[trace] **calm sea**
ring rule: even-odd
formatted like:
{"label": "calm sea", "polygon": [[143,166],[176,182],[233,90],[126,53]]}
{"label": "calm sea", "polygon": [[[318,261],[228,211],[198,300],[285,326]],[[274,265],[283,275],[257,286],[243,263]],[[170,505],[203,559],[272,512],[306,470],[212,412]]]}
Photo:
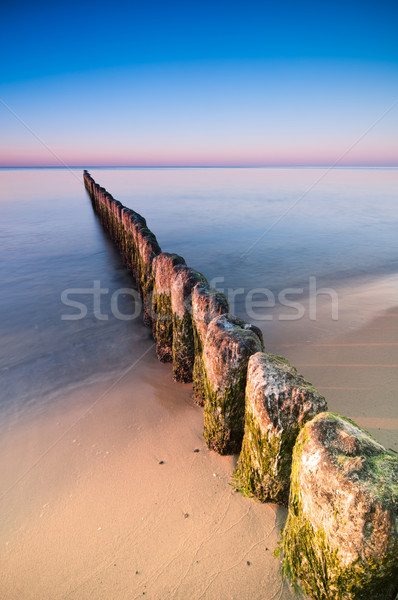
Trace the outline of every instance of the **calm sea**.
{"label": "calm sea", "polygon": [[[310,278],[320,287],[330,287],[337,291],[345,327],[352,327],[369,301],[366,293],[349,300],[348,288],[382,290],[372,298],[372,310],[391,307],[397,299],[398,245],[398,171],[393,169],[343,169],[327,172],[321,169],[96,169],[89,170],[94,178],[124,204],[145,216],[163,250],[176,252],[230,296],[236,314],[248,318],[247,293],[254,289],[250,316],[261,326],[272,351],[287,333],[271,315],[282,313],[278,295],[289,287],[296,290],[284,297],[307,303]],[[2,169],[0,173],[0,235],[1,253],[0,340],[0,378],[1,416],[5,422],[9,414],[18,414],[21,408],[33,410],[51,400],[63,389],[89,379],[95,380],[128,365],[151,334],[139,318],[122,321],[111,309],[111,301],[116,291],[118,316],[135,312],[134,299],[130,293],[117,290],[134,288],[134,282],[93,212],[88,196],[83,186],[81,169]],[[70,297],[84,303],[88,314],[83,319],[71,320],[79,311],[60,300],[67,289]],[[328,334],[331,312],[321,313],[316,324],[306,336]],[[93,285],[101,285],[100,307],[94,307]]]}

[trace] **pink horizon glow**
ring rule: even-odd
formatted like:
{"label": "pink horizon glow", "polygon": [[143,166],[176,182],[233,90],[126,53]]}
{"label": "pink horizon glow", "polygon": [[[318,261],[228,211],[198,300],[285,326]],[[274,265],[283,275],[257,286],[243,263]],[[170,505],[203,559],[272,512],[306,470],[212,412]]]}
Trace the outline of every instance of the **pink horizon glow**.
{"label": "pink horizon glow", "polygon": [[398,158],[386,156],[373,159],[362,157],[351,158],[347,157],[341,160],[337,157],[319,157],[315,159],[308,158],[302,159],[288,157],[271,160],[270,158],[232,158],[197,156],[190,159],[169,158],[161,156],[155,156],[151,159],[134,157],[130,159],[125,157],[106,159],[101,159],[94,157],[65,157],[61,155],[59,160],[55,158],[47,159],[34,159],[30,156],[22,157],[13,160],[0,158],[0,168],[30,168],[79,167],[83,168],[88,167],[195,167],[275,167],[322,167],[326,166],[347,167],[385,167],[398,168]]}
{"label": "pink horizon glow", "polygon": [[121,149],[112,153],[105,153],[101,148],[91,151],[87,147],[79,153],[69,148],[31,148],[22,152],[17,150],[5,152],[0,150],[0,167],[36,167],[87,166],[179,166],[183,167],[198,166],[239,166],[243,167],[280,166],[323,166],[327,165],[346,166],[398,166],[398,157],[393,148],[375,148],[372,154],[369,147],[357,147],[348,152],[345,144],[341,144],[341,149],[336,146],[323,151],[310,148],[291,148],[278,147],[274,149],[233,147],[228,150],[218,147],[208,151],[202,147],[188,149],[180,144],[178,148],[163,149],[154,147],[143,148],[141,152],[131,148]]}

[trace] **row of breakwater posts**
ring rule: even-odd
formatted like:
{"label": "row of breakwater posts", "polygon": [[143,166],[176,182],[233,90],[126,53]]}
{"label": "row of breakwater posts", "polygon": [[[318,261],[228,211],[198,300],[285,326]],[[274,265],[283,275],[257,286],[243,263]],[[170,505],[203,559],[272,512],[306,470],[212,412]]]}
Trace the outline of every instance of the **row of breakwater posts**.
{"label": "row of breakwater posts", "polygon": [[226,297],[210,286],[204,276],[187,265],[181,256],[163,252],[143,217],[116,200],[84,170],[84,182],[96,213],[120,251],[126,265],[133,273],[143,301],[145,323],[152,328],[158,359],[172,363],[174,379],[179,382],[192,382],[194,402],[204,407],[204,437],[209,448],[221,454],[240,454],[233,478],[233,485],[244,494],[263,502],[274,502],[288,506],[288,516],[279,547],[282,559],[282,572],[294,585],[316,600],[396,600],[398,596],[398,458],[384,448],[369,434],[349,419],[327,411],[326,401],[284,358],[265,353],[262,333],[258,328],[231,315]]}

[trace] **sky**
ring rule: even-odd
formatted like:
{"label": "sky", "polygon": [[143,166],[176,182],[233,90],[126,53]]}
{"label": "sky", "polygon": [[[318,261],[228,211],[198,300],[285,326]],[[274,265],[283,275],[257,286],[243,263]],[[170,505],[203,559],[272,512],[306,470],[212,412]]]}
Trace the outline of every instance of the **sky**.
{"label": "sky", "polygon": [[1,34],[0,43],[0,166],[314,166],[398,166],[398,5],[397,1],[273,2],[255,0],[231,1],[147,1],[25,2],[2,0],[0,11]]}

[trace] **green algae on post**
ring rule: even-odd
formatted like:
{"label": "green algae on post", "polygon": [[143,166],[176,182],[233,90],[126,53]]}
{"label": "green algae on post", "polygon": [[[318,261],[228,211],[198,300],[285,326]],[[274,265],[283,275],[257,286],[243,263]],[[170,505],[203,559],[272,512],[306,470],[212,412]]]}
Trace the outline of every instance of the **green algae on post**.
{"label": "green algae on post", "polygon": [[348,419],[332,413],[321,413],[303,427],[294,447],[288,517],[282,536],[283,559],[282,571],[297,588],[301,585],[305,593],[316,600],[395,600],[398,589],[398,458],[389,453],[365,431]]}
{"label": "green algae on post", "polygon": [[195,353],[194,337],[192,321],[192,296],[194,288],[198,283],[207,284],[206,278],[200,273],[185,265],[176,265],[173,270],[171,277],[171,297],[173,324],[173,376],[176,381],[187,383],[192,382]]}
{"label": "green algae on post", "polygon": [[203,350],[203,362],[205,375],[204,434],[208,447],[221,454],[232,454],[240,451],[244,429],[245,393],[248,361],[251,355],[264,349],[261,331],[256,327],[245,322],[231,315],[221,315],[210,322]]}
{"label": "green algae on post", "polygon": [[144,320],[146,324],[150,327],[152,326],[152,297],[154,281],[152,267],[154,258],[162,252],[153,233],[148,228],[144,231],[141,229],[138,245],[139,249],[138,276],[140,283],[140,290],[143,298]]}
{"label": "green algae on post", "polygon": [[154,259],[152,267],[154,280],[152,299],[152,327],[153,333],[156,343],[156,352],[158,357],[161,362],[171,362],[173,355],[173,317],[171,299],[171,280],[172,274],[176,265],[185,264],[185,260],[177,254],[161,253]]}
{"label": "green algae on post", "polygon": [[293,447],[300,430],[306,422],[317,414],[327,409],[326,401],[290,364],[285,358],[269,354],[258,353],[250,357],[247,378],[245,414],[245,429],[240,456],[233,477],[234,484],[243,494],[257,499],[263,502],[269,501],[287,505],[289,495],[292,455]]}
{"label": "green algae on post", "polygon": [[193,371],[193,398],[196,404],[203,406],[205,399],[205,371],[203,363],[203,345],[206,337],[209,324],[212,319],[222,314],[228,313],[229,307],[227,298],[221,293],[211,286],[206,283],[198,283],[193,290],[192,299],[192,317],[195,357]]}

